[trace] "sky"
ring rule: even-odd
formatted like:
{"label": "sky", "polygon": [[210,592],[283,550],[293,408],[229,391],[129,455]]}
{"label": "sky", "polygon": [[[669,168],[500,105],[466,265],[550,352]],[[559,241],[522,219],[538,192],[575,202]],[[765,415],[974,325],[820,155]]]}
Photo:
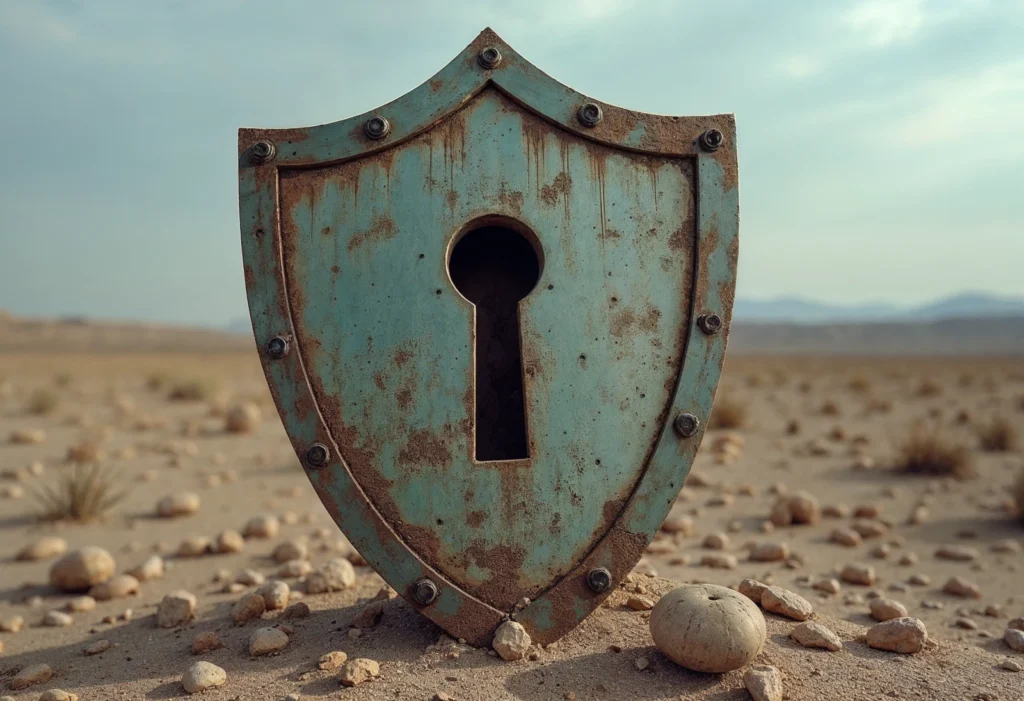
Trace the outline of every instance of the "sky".
{"label": "sky", "polygon": [[139,0],[0,0],[0,308],[19,314],[94,317],[218,325],[247,316],[237,216],[237,128],[305,126],[335,121],[386,103],[428,79],[488,25],[540,69],[591,97],[641,111],[678,115],[732,112],[737,116],[741,186],[741,247],[738,294],[751,299],[798,295],[845,305],[877,300],[911,305],[969,289],[1024,297],[1024,3],[1019,0],[722,0],[710,1],[553,0],[347,1]]}

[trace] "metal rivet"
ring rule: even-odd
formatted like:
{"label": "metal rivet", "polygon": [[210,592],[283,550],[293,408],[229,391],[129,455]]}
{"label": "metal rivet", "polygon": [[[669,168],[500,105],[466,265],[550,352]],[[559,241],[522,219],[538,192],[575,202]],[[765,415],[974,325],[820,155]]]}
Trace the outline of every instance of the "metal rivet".
{"label": "metal rivet", "polygon": [[601,593],[609,590],[612,585],[612,579],[610,571],[606,568],[600,567],[589,570],[586,580],[590,589],[597,593]]}
{"label": "metal rivet", "polygon": [[280,336],[276,336],[268,342],[266,347],[268,355],[274,359],[279,359],[283,358],[288,354],[290,344],[286,338]]}
{"label": "metal rivet", "polygon": [[437,585],[430,579],[425,577],[416,581],[412,586],[411,590],[412,598],[421,605],[426,606],[432,604],[438,597],[439,593]]}
{"label": "metal rivet", "polygon": [[674,419],[673,426],[676,432],[682,437],[686,438],[691,437],[698,431],[700,424],[699,420],[693,413],[681,413]]}
{"label": "metal rivet", "polygon": [[705,131],[700,137],[700,146],[706,151],[714,151],[721,147],[725,142],[725,138],[722,132],[717,129],[713,128]]}
{"label": "metal rivet", "polygon": [[698,319],[698,326],[705,334],[710,335],[718,333],[722,328],[722,320],[719,315],[712,313],[701,315]]}
{"label": "metal rivet", "polygon": [[276,152],[276,148],[271,142],[265,141],[260,141],[252,145],[251,152],[254,161],[258,163],[263,163],[272,159]]}
{"label": "metal rivet", "polygon": [[596,126],[603,118],[603,112],[601,107],[595,103],[586,103],[579,108],[577,112],[577,119],[583,126],[590,127]]}
{"label": "metal rivet", "polygon": [[315,443],[308,448],[306,455],[306,461],[309,466],[315,468],[323,467],[328,463],[330,455],[329,449],[323,444],[319,443]]}
{"label": "metal rivet", "polygon": [[498,49],[494,47],[486,47],[478,55],[478,62],[480,66],[486,69],[491,69],[497,66],[502,61],[502,56]]}
{"label": "metal rivet", "polygon": [[364,133],[370,140],[379,140],[384,138],[391,132],[391,126],[386,118],[379,116],[373,116],[364,123]]}

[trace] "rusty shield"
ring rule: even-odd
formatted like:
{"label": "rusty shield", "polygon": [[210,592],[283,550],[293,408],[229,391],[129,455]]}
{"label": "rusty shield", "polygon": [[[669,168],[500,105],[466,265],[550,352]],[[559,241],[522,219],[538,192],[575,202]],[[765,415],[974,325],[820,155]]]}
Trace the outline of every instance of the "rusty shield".
{"label": "rusty shield", "polygon": [[543,74],[487,29],[467,49],[421,87],[372,112],[324,126],[239,130],[240,221],[246,283],[254,334],[280,415],[309,479],[332,516],[367,561],[410,603],[452,634],[485,645],[498,624],[515,617],[539,643],[556,640],[591,612],[634,567],[671,507],[695,455],[718,383],[732,308],[738,246],[738,193],[733,116],[669,117],[634,112],[587,98]]}

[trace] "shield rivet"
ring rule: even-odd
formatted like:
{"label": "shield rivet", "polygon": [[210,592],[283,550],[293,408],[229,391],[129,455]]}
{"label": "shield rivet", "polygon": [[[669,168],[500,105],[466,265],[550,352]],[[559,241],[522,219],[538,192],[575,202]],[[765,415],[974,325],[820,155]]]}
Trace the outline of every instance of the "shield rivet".
{"label": "shield rivet", "polygon": [[673,423],[674,429],[680,436],[686,438],[691,437],[698,432],[700,421],[693,413],[681,413],[675,419]]}
{"label": "shield rivet", "polygon": [[364,133],[366,137],[372,140],[380,140],[386,137],[391,132],[391,126],[388,120],[380,116],[373,116],[364,123]]}
{"label": "shield rivet", "polygon": [[254,161],[258,163],[264,163],[270,160],[274,157],[276,150],[275,146],[271,142],[265,141],[261,141],[254,143],[251,149],[251,153]]}
{"label": "shield rivet", "polygon": [[713,128],[707,130],[701,134],[699,141],[703,150],[711,152],[716,150],[724,144],[725,138],[722,132],[717,129]]}
{"label": "shield rivet", "polygon": [[289,351],[289,344],[288,340],[280,336],[276,336],[268,342],[266,347],[268,355],[274,359],[280,359],[285,357]]}
{"label": "shield rivet", "polygon": [[707,335],[712,335],[718,333],[722,328],[722,320],[720,316],[712,313],[701,315],[698,319],[698,327]]}
{"label": "shield rivet", "polygon": [[612,585],[612,579],[610,571],[606,568],[600,567],[592,569],[587,573],[586,582],[590,589],[596,593],[602,593],[608,591]]}
{"label": "shield rivet", "polygon": [[319,468],[324,467],[328,463],[330,455],[329,449],[323,443],[314,443],[306,450],[306,461],[309,466],[313,468]]}
{"label": "shield rivet", "polygon": [[430,579],[425,577],[416,581],[412,586],[411,590],[412,598],[419,604],[425,606],[432,604],[437,598],[439,594],[437,585]]}
{"label": "shield rivet", "polygon": [[591,128],[600,123],[603,118],[603,112],[601,107],[595,103],[586,103],[577,110],[577,119],[585,127]]}
{"label": "shield rivet", "polygon": [[486,47],[478,54],[478,62],[480,66],[486,69],[491,69],[497,66],[502,61],[502,56],[498,49],[494,47]]}

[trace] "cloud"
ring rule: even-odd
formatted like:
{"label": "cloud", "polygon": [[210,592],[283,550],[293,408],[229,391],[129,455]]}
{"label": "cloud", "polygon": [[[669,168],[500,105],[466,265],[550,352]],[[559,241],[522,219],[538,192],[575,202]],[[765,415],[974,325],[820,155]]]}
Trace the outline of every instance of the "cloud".
{"label": "cloud", "polygon": [[910,40],[922,29],[926,22],[925,0],[867,0],[856,5],[845,13],[844,20],[850,29],[874,47],[883,47],[895,43]]}

